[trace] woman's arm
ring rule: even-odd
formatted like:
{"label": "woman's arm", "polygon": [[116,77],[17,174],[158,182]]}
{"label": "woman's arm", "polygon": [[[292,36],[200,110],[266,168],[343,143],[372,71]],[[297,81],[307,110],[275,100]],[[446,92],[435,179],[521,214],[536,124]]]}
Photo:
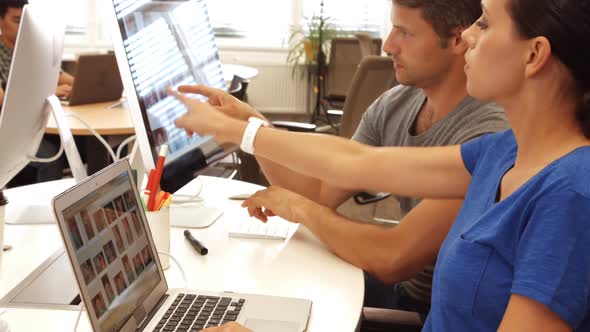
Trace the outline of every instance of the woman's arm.
{"label": "woman's arm", "polygon": [[[345,190],[363,190],[384,191],[412,197],[447,198],[462,198],[467,190],[471,177],[463,163],[459,146],[428,148],[378,148],[366,146],[346,139],[327,135],[295,133],[261,127],[256,137],[254,147],[256,155],[289,168],[298,173],[323,180],[329,184]],[[221,113],[210,105],[174,92],[170,92],[187,105],[189,111],[176,121],[176,125],[186,130],[190,134],[197,132],[205,135],[209,134],[224,142],[240,143],[247,125],[246,122],[233,119]]]}
{"label": "woman's arm", "polygon": [[[408,197],[448,198],[462,198],[467,190],[471,177],[470,173],[464,167],[459,146],[428,148],[404,147],[372,147],[335,136],[316,134],[292,133],[264,128],[258,132],[254,145],[256,154],[285,166],[299,173],[319,178],[331,185],[347,190],[358,191],[364,190],[389,192]],[[236,138],[244,131],[239,129]]]}
{"label": "woman's arm", "polygon": [[571,332],[572,328],[554,312],[544,305],[538,302],[524,296],[513,294],[510,299],[509,303],[499,328],[497,332]]}

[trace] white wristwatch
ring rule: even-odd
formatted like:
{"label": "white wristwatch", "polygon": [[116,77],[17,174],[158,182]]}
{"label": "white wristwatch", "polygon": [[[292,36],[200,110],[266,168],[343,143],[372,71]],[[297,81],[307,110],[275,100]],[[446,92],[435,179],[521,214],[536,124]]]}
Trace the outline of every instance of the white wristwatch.
{"label": "white wristwatch", "polygon": [[241,150],[249,154],[254,154],[254,143],[256,135],[258,131],[261,126],[268,127],[271,125],[268,122],[259,118],[253,117],[248,118],[248,124],[244,132],[241,142],[240,146]]}

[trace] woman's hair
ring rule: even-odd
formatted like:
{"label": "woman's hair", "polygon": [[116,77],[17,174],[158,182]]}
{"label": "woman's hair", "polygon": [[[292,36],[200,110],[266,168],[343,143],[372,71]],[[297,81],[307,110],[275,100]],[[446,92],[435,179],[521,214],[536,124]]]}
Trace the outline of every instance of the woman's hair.
{"label": "woman's hair", "polygon": [[577,118],[586,137],[590,138],[590,0],[510,0],[508,11],[512,17],[519,34],[525,38],[533,38],[539,36],[544,36],[549,40],[553,54],[567,67],[573,78],[578,101]]}

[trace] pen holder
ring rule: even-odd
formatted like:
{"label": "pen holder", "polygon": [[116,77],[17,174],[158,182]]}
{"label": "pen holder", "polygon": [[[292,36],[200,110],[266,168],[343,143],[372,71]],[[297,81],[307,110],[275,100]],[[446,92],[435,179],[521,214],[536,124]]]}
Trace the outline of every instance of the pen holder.
{"label": "pen holder", "polygon": [[[170,213],[169,208],[163,208],[158,211],[147,211],[145,212],[155,246],[158,252],[162,252],[170,255]],[[168,256],[158,254],[162,267],[164,270],[168,269],[170,265]]]}

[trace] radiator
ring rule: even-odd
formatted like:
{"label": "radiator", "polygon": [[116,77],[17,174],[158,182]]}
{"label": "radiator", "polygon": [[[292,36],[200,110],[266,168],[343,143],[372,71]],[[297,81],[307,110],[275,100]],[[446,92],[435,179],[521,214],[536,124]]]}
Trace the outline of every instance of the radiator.
{"label": "radiator", "polygon": [[248,102],[259,111],[266,113],[293,114],[305,114],[308,109],[306,106],[307,100],[313,100],[313,92],[308,96],[307,77],[298,73],[293,77],[291,67],[286,64],[286,52],[271,52],[225,51],[221,50],[220,55],[222,62],[239,64],[253,67],[257,69],[259,73],[256,77],[252,79],[247,91],[248,98]]}
{"label": "radiator", "polygon": [[297,73],[293,77],[291,67],[284,65],[257,65],[256,67],[259,71],[259,75],[252,80],[247,90],[248,98],[248,102],[259,111],[267,113],[304,113],[307,111],[306,106],[306,99],[312,97],[307,95],[307,86],[305,77]]}

